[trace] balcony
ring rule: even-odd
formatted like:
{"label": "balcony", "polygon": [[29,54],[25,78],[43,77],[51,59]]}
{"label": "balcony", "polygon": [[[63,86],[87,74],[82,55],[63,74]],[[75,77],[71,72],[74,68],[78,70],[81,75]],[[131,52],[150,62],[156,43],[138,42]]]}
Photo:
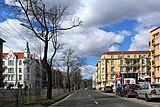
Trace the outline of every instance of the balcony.
{"label": "balcony", "polygon": [[113,67],[116,65],[112,64],[109,66]]}
{"label": "balcony", "polygon": [[154,46],[155,45],[154,38],[152,41],[152,45]]}
{"label": "balcony", "polygon": [[111,76],[112,75],[116,73],[113,71],[110,72]]}
{"label": "balcony", "polygon": [[140,66],[140,64],[136,63],[131,65],[134,67]]}

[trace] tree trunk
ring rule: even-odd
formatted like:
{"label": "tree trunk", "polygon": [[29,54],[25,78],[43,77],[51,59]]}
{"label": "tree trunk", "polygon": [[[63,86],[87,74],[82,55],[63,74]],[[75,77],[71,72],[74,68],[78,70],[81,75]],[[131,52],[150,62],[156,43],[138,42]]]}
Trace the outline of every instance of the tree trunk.
{"label": "tree trunk", "polygon": [[51,66],[48,65],[48,72],[47,70],[48,74],[48,78],[47,91],[47,99],[52,99],[52,73]]}
{"label": "tree trunk", "polygon": [[68,75],[68,86],[69,92],[71,92],[71,88],[70,77]]}
{"label": "tree trunk", "polygon": [[43,66],[46,71],[47,75],[47,99],[52,99],[52,71],[51,67],[47,62],[43,60]]}

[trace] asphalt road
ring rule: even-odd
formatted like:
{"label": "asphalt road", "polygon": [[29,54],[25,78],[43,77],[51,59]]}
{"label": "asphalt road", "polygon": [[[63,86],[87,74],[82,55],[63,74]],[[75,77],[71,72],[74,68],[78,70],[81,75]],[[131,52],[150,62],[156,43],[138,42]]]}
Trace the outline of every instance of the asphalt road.
{"label": "asphalt road", "polygon": [[149,104],[148,102],[142,103],[137,100],[138,99],[134,100],[131,97],[131,100],[126,99],[124,98],[118,97],[113,94],[109,95],[111,94],[105,94],[97,91],[91,90],[81,90],[77,91],[63,100],[48,107],[160,107],[158,104],[158,106],[156,105]]}

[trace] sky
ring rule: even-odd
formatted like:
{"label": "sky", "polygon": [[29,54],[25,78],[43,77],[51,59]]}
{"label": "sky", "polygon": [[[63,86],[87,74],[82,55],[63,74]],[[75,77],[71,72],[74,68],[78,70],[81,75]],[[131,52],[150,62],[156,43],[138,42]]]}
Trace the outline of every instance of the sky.
{"label": "sky", "polygon": [[[62,37],[64,42],[66,46],[75,48],[78,55],[87,57],[87,69],[84,69],[82,73],[84,76],[84,78],[90,78],[91,74],[96,71],[95,66],[99,58],[104,52],[108,51],[112,51],[143,50],[149,50],[148,42],[150,37],[149,33],[153,28],[159,27],[160,21],[160,15],[159,0],[44,0],[46,5],[49,7],[55,4],[63,4],[68,5],[68,10],[71,14],[72,17],[79,17],[83,22],[82,26],[63,32]],[[36,53],[40,52],[39,45],[40,47],[40,42],[38,42],[37,38],[33,37],[32,32],[26,29],[19,24],[23,23],[13,14],[15,10],[9,6],[13,4],[9,1],[13,0],[1,0],[0,3],[1,8],[0,11],[0,37],[6,41],[4,44],[4,52],[8,52],[10,50],[18,51],[22,51],[25,49],[26,41],[28,41],[31,49],[31,52]],[[113,42],[116,42],[122,44],[122,46],[114,45]],[[8,7],[4,7],[3,4],[8,4]],[[65,26],[69,24],[67,22],[62,25]]]}

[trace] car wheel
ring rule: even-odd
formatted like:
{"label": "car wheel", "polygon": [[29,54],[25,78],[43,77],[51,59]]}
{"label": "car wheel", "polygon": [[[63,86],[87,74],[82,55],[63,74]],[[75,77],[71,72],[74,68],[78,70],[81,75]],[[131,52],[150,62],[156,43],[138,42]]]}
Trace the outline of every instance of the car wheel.
{"label": "car wheel", "polygon": [[124,95],[120,94],[121,97],[124,97],[122,96]]}
{"label": "car wheel", "polygon": [[126,97],[129,98],[129,95],[127,93]]}
{"label": "car wheel", "polygon": [[137,93],[136,98],[139,99],[140,99],[139,95]]}
{"label": "car wheel", "polygon": [[149,99],[147,93],[145,96],[145,101],[148,102],[151,100]]}

